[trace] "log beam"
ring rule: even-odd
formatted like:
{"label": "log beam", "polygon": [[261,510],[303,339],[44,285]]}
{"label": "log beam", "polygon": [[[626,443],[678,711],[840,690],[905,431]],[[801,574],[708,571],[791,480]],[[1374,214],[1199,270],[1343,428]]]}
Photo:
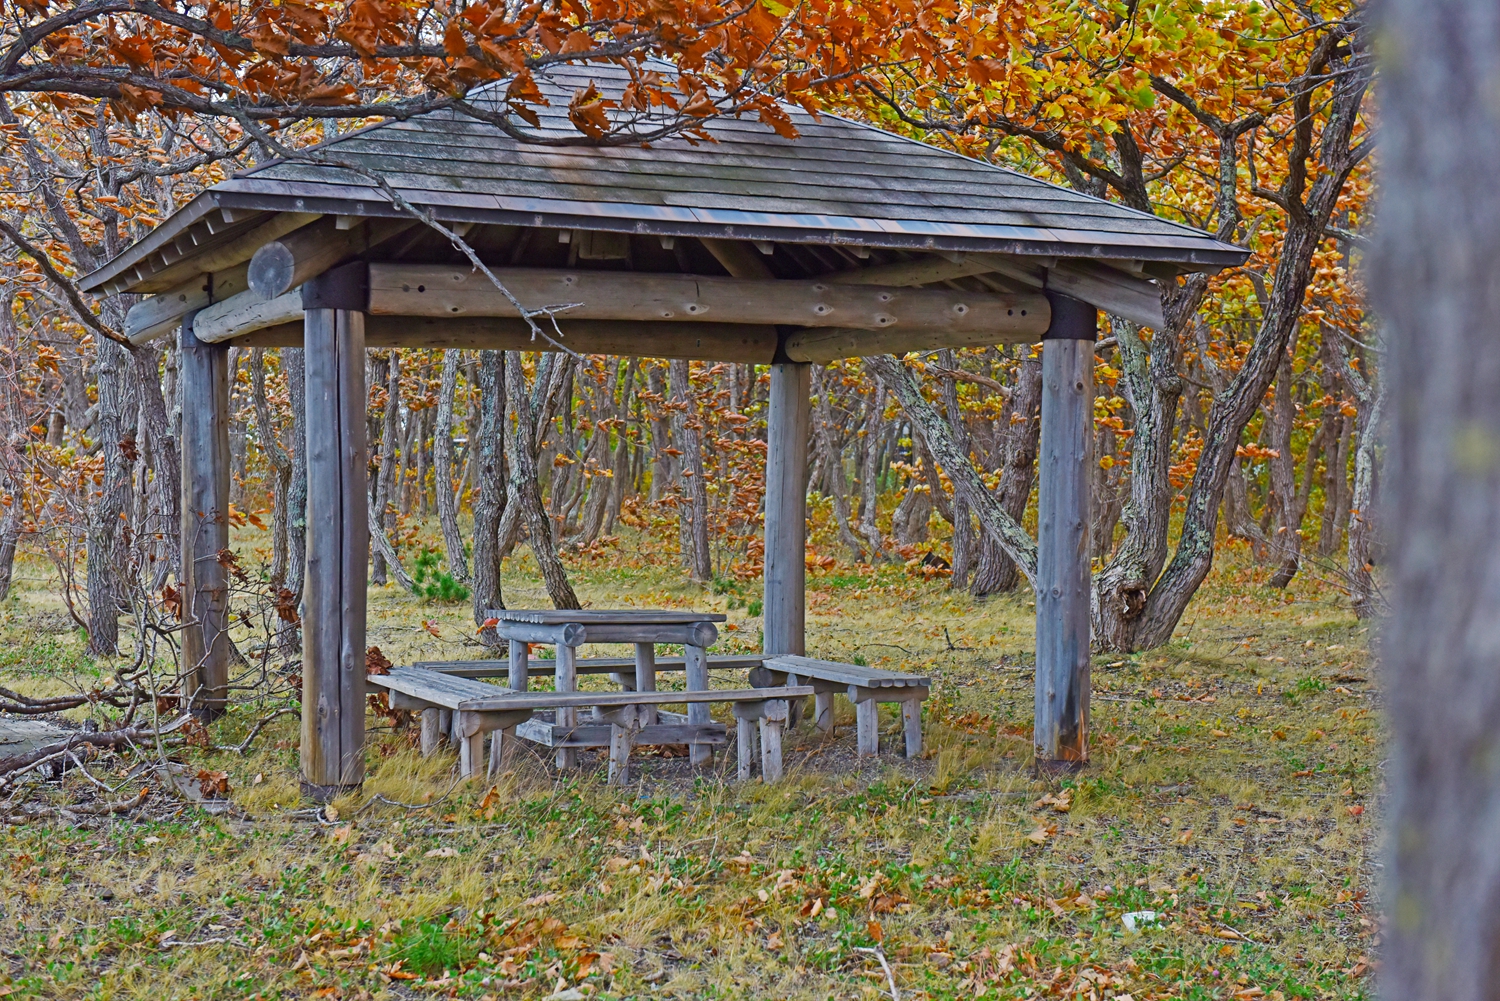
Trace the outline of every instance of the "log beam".
{"label": "log beam", "polygon": [[202,309],[246,290],[247,263],[242,263],[225,271],[201,274],[170,290],[140,301],[127,311],[123,332],[133,345],[141,345],[176,328],[188,312]]}
{"label": "log beam", "polygon": [[[959,290],[832,284],[821,281],[776,281],[669,274],[548,269],[496,269],[498,279],[528,310],[552,307],[568,319],[768,324],[810,327],[835,326],[871,330],[928,330],[954,334],[981,333],[993,339],[1035,340],[1047,329],[1048,307],[1042,296],[968,292]],[[513,316],[516,308],[485,275],[467,268],[400,264],[371,264],[369,314],[416,317]]]}
{"label": "log beam", "polygon": [[201,343],[194,335],[191,313],[182,326],[180,367],[183,397],[192,404],[183,408],[181,435],[181,568],[179,577],[182,629],[180,651],[184,700],[199,719],[214,719],[225,711],[231,657],[227,569],[219,555],[229,546],[228,529],[230,475],[228,363],[228,346]]}
{"label": "log beam", "polygon": [[323,802],[362,783],[364,768],[366,583],[368,552],[368,513],[364,315],[361,311],[363,265],[335,269],[304,287],[308,476],[301,763],[303,792]]}
{"label": "log beam", "polygon": [[1043,342],[1043,371],[1038,512],[1038,557],[1035,591],[1036,601],[1035,754],[1038,770],[1045,772],[1074,771],[1088,761],[1091,613],[1090,544],[1093,446],[1094,342],[1097,336],[1097,312],[1091,304],[1054,294],[1052,326]]}
{"label": "log beam", "polygon": [[250,260],[258,248],[318,219],[319,213],[292,212],[274,214],[265,222],[203,253],[189,256],[168,266],[132,286],[131,291],[141,293],[157,293],[168,292],[202,274],[224,271]]}
{"label": "log beam", "polygon": [[260,246],[249,261],[248,287],[264,300],[275,299],[327,270],[345,258],[362,253],[412,227],[416,221],[406,218],[373,219],[352,228],[338,229],[338,219],[330,217]]}

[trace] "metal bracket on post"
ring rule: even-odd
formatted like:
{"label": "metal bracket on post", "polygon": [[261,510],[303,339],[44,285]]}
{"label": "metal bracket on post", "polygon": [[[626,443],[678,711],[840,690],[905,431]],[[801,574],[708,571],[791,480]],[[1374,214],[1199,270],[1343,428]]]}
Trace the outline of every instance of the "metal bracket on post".
{"label": "metal bracket on post", "polygon": [[302,285],[302,304],[304,310],[321,309],[338,309],[368,312],[370,296],[369,265],[363,261],[355,261],[331,269],[309,280]]}
{"label": "metal bracket on post", "polygon": [[1042,341],[1068,339],[1098,341],[1098,309],[1094,305],[1064,294],[1048,290],[1043,292],[1051,307],[1051,319],[1049,327],[1042,335]]}

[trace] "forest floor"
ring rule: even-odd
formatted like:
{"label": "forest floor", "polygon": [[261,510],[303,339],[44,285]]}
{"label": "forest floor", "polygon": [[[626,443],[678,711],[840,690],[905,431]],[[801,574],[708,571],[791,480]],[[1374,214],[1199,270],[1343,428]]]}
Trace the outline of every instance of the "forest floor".
{"label": "forest floor", "polygon": [[[108,759],[14,794],[59,807],[154,789],[140,810],[111,817],[65,815],[0,826],[0,997],[13,998],[666,998],[1366,998],[1378,931],[1372,894],[1383,738],[1370,635],[1335,588],[1310,571],[1284,592],[1263,587],[1269,571],[1228,550],[1166,648],[1094,659],[1093,761],[1079,777],[1042,781],[1031,775],[1032,609],[1021,594],[977,602],[907,568],[828,568],[809,579],[809,653],[932,674],[923,759],[899,757],[899,721],[887,714],[880,759],[858,762],[850,724],[829,741],[805,724],[788,739],[788,778],[776,786],[733,783],[732,749],[707,774],[691,774],[685,759],[641,754],[631,787],[606,787],[600,759],[586,754],[581,772],[561,777],[533,755],[493,787],[457,783],[451,754],[420,759],[411,732],[394,732],[373,716],[366,786],[322,814],[298,800],[295,718],[276,719],[245,754],[178,748],[179,774],[226,773],[229,802],[199,804],[126,760]],[[37,696],[88,684],[113,666],[88,660],[39,563],[24,563],[14,596],[0,605],[0,684]],[[575,585],[587,604],[715,608],[731,615],[716,653],[757,648],[755,585],[690,586],[669,558],[609,549],[572,561]],[[468,603],[441,606],[378,587],[371,590],[369,639],[394,660],[480,656]],[[509,605],[546,605],[540,585],[521,562],[506,569]],[[246,707],[212,728],[220,745],[238,741],[257,717]]]}

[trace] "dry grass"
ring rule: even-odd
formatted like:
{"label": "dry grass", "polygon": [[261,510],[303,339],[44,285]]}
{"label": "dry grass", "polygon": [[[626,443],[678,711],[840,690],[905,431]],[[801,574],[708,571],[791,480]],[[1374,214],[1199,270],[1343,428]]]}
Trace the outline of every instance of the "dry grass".
{"label": "dry grass", "polygon": [[[1096,759],[1077,781],[1039,782],[1029,774],[1031,609],[1019,596],[976,603],[898,569],[831,571],[814,579],[809,620],[812,653],[933,673],[926,759],[857,763],[848,728],[830,742],[802,730],[789,743],[789,778],[777,787],[731,784],[722,754],[713,773],[693,776],[682,759],[642,756],[635,786],[610,790],[592,757],[578,776],[558,777],[533,757],[493,790],[454,783],[452,756],[421,760],[404,733],[372,732],[369,782],[325,819],[297,801],[294,721],[276,723],[249,755],[184,756],[184,761],[229,772],[234,809],[220,816],[157,795],[153,814],[68,825],[59,820],[3,827],[0,927],[10,997],[125,999],[351,997],[874,998],[890,994],[874,948],[888,958],[902,997],[1362,998],[1375,929],[1369,890],[1381,734],[1374,681],[1366,636],[1332,588],[1301,579],[1286,593],[1262,588],[1265,572],[1227,553],[1168,648],[1138,656],[1097,658],[1093,725]],[[92,670],[38,579],[0,607],[0,684],[39,694]],[[728,607],[733,622],[721,649],[753,649],[759,644],[748,585],[708,594],[649,560],[606,557],[575,567],[579,593],[592,603]],[[427,606],[389,589],[371,594],[371,638],[394,660],[477,655],[467,606]],[[77,774],[35,793],[57,802],[94,797],[96,790]],[[522,566],[507,576],[511,605],[545,603]],[[1127,933],[1122,913],[1157,910],[1162,927]],[[235,713],[218,727],[227,741],[251,722]],[[890,749],[898,745],[896,717],[885,716]]]}

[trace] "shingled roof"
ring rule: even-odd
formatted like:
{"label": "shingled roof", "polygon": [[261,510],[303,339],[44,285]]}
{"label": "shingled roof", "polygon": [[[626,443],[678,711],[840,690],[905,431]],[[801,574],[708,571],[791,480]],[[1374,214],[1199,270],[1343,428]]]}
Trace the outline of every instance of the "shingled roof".
{"label": "shingled roof", "polygon": [[[1247,253],[1192,228],[830,114],[815,118],[798,107],[786,107],[801,137],[785,140],[759,121],[723,119],[707,125],[714,142],[672,138],[648,145],[559,147],[523,143],[459,112],[443,111],[365,128],[318,147],[325,154],[378,174],[412,203],[430,209],[439,219],[460,222],[897,249],[1168,262],[1211,269],[1242,263]],[[216,208],[230,221],[265,212],[306,212],[362,216],[397,215],[382,192],[356,173],[323,164],[277,160],[214,186],[84,282],[84,287],[124,291],[202,245],[206,235],[196,231],[186,248],[180,236]],[[539,108],[542,129],[560,135],[576,135],[565,114],[570,94],[594,80],[606,94],[622,90],[626,72],[614,66],[564,66],[539,81],[552,106]],[[493,91],[474,95],[475,104],[494,99]],[[145,262],[167,248],[158,268]],[[215,236],[231,224],[216,220]]]}

